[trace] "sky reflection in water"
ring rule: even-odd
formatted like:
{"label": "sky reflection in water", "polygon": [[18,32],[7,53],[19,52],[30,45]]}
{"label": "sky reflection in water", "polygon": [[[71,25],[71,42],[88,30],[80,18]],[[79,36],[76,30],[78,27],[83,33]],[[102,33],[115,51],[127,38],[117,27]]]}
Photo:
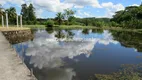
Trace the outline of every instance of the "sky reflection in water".
{"label": "sky reflection in water", "polygon": [[[35,34],[35,38],[31,41],[26,42],[21,44],[28,46],[28,48],[25,48],[25,54],[28,58],[30,55],[29,64],[32,64],[35,68],[35,74],[38,78],[40,80],[75,80],[73,79],[80,80],[85,80],[92,75],[96,73],[102,73],[116,71],[118,67],[119,69],[120,64],[141,62],[142,60],[134,58],[135,57],[140,55],[133,50],[135,49],[127,49],[121,46],[119,42],[114,40],[112,35],[108,30],[104,30],[103,33],[92,33],[92,30],[88,30],[89,34],[84,34],[83,35],[82,30],[73,30],[70,32],[74,33],[73,37],[70,39],[75,40],[76,38],[89,39],[87,38],[92,38],[92,40],[90,41],[57,41],[58,38],[54,36],[60,34],[56,31],[52,31],[54,32],[50,34],[43,30],[38,30]],[[61,39],[68,39],[68,35],[66,31],[62,29],[62,33],[63,33],[65,37]],[[124,61],[123,59],[127,58],[125,57],[129,58]],[[18,45],[13,45],[16,46]]]}
{"label": "sky reflection in water", "polygon": [[[101,35],[100,34],[100,38],[93,38],[93,41],[74,41],[68,42],[70,41],[65,42],[55,41],[49,41],[46,39],[51,39],[55,40],[58,38],[54,37],[55,33],[55,32],[49,35],[45,32],[47,31],[38,31],[37,35],[41,37],[36,38],[31,42],[27,43],[29,44],[29,48],[27,49],[26,54],[28,56],[32,56],[30,62],[32,64],[34,64],[34,66],[39,68],[40,69],[44,68],[42,67],[52,68],[56,68],[62,66],[64,63],[62,59],[62,58],[66,58],[67,57],[71,59],[72,59],[76,56],[78,56],[82,54],[85,54],[87,58],[88,57],[89,57],[92,52],[91,52],[95,46],[95,45],[97,42],[101,44],[108,45],[110,43],[112,43],[117,44],[118,42],[113,40],[112,34],[107,31],[103,31],[105,32]],[[74,36],[74,38],[81,38],[79,37],[83,36],[81,31],[79,31],[78,30],[77,35]],[[43,36],[41,35],[46,34],[48,35]]]}

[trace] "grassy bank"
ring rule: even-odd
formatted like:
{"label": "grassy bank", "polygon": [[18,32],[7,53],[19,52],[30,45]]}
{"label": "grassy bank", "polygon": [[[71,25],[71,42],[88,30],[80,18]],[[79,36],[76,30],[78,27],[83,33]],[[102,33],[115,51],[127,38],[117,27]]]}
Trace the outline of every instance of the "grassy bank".
{"label": "grassy bank", "polygon": [[[105,27],[107,26],[101,27],[88,26],[74,25],[62,25],[58,26],[60,25],[56,25],[52,28],[57,29],[100,29],[111,30],[124,31],[129,31],[138,32],[142,32],[142,29],[126,29],[119,27]],[[45,25],[23,25],[23,29],[30,29],[28,28],[33,29],[45,29],[46,28]],[[8,30],[12,29],[11,30],[17,29],[15,30],[22,29],[20,28],[14,27],[17,25],[15,25],[11,26],[9,26],[10,28]],[[1,31],[2,29],[2,27],[0,27]],[[8,29],[6,28],[4,29],[2,30],[4,30]],[[12,27],[12,28],[11,29],[11,27]]]}
{"label": "grassy bank", "polygon": [[23,27],[27,27],[33,29],[45,29],[46,28],[45,25],[23,25]]}
{"label": "grassy bank", "polygon": [[138,32],[142,32],[142,29],[126,29],[119,27],[109,27],[105,26],[101,27],[90,26],[86,26],[74,25],[66,26],[68,25],[62,25],[58,27],[54,27],[56,28],[63,29],[98,29],[111,30],[124,31],[129,31]]}

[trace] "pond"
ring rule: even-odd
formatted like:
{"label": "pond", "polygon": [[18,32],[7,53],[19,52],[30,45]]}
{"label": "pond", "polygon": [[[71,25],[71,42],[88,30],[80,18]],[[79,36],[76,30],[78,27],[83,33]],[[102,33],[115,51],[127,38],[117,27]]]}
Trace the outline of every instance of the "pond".
{"label": "pond", "polygon": [[[122,67],[122,65],[138,65],[142,63],[142,34],[140,33],[120,31],[116,31],[104,30],[95,29],[89,30],[90,29],[70,30],[58,30],[49,29],[45,30],[34,30],[34,39],[24,42],[16,44],[13,44],[13,46],[24,61],[28,68],[33,70],[34,75],[36,76],[38,80],[98,80],[105,76],[104,75],[108,75],[113,73],[114,72],[119,72]],[[98,73],[99,77],[96,76]],[[103,75],[101,78],[100,77],[100,75]]]}

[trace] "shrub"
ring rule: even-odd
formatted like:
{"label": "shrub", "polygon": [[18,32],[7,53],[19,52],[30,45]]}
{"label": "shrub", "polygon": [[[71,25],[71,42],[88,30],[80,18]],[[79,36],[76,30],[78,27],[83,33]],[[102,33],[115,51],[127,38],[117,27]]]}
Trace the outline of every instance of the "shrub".
{"label": "shrub", "polygon": [[[110,26],[113,27],[119,27],[119,24],[115,23],[117,22],[112,21],[111,23],[110,21]],[[123,25],[122,24],[122,26],[123,26]]]}
{"label": "shrub", "polygon": [[48,20],[46,23],[46,27],[53,27],[54,25],[54,21],[52,20]]}
{"label": "shrub", "polygon": [[33,24],[33,21],[27,21],[28,26],[29,25]]}

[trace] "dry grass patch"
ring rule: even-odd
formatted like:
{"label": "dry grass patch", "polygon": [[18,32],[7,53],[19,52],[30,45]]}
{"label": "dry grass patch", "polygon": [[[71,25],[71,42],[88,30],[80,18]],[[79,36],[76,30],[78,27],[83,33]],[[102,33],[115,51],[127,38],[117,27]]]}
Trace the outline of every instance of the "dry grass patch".
{"label": "dry grass patch", "polygon": [[25,30],[29,29],[31,28],[26,28],[14,27],[7,27],[9,28],[5,27],[0,27],[0,31],[12,31]]}

